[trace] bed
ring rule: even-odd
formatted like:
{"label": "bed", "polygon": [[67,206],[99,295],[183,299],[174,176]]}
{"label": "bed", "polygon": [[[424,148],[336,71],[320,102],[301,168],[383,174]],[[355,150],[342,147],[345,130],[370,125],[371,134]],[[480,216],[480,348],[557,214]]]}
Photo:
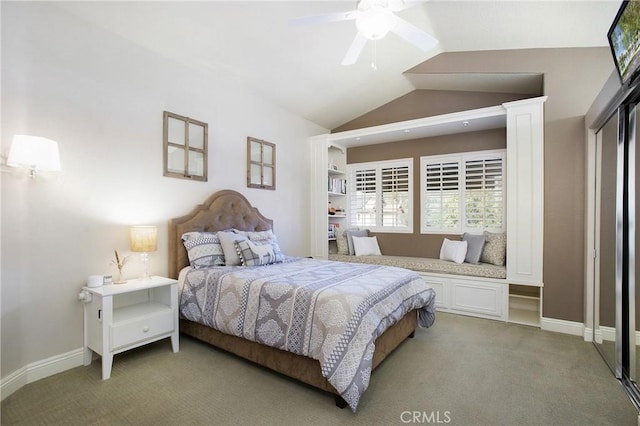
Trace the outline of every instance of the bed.
{"label": "bed", "polygon": [[[169,277],[180,279],[180,332],[334,395],[336,404],[342,408],[348,405],[355,412],[361,396],[368,386],[369,375],[393,350],[414,333],[417,326],[430,326],[435,320],[435,292],[413,271],[376,265],[360,265],[306,258],[285,257],[276,263],[263,266],[217,266],[193,268],[183,242],[183,234],[237,230],[250,235],[273,232],[273,221],[265,217],[239,192],[224,190],[215,193],[190,213],[169,222]],[[347,317],[333,324],[336,313],[325,306],[337,306],[345,310]],[[229,300],[242,299],[242,310],[228,312]],[[308,299],[317,302],[312,307],[302,308],[299,299]],[[319,325],[313,322],[324,312],[325,322]],[[371,288],[372,295],[359,294],[364,287]],[[375,281],[384,276],[389,277],[386,285]],[[247,325],[249,316],[256,322]],[[356,300],[352,307],[344,307]],[[221,322],[224,316],[229,324]]]}

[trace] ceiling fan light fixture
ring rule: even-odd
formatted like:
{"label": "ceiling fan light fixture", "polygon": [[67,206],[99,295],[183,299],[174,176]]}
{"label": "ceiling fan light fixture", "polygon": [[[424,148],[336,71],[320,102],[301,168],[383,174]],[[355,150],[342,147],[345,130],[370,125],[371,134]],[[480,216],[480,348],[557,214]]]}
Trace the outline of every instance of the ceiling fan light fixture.
{"label": "ceiling fan light fixture", "polygon": [[394,28],[397,23],[396,17],[390,10],[374,7],[360,13],[356,20],[356,26],[359,32],[365,37],[370,40],[379,40],[386,36],[387,33]]}

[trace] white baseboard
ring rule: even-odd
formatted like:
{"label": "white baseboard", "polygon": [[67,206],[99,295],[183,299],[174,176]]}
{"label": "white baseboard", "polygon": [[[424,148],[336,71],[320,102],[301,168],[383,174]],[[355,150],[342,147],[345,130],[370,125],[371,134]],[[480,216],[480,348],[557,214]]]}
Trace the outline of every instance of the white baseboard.
{"label": "white baseboard", "polygon": [[595,334],[592,327],[585,327],[584,330],[584,340],[585,342],[589,342],[602,343],[604,339],[605,334],[601,328],[595,331]]}
{"label": "white baseboard", "polygon": [[32,363],[15,371],[4,378],[0,379],[0,392],[2,401],[7,397],[27,384],[79,366],[83,365],[83,349],[80,348],[75,350]]}
{"label": "white baseboard", "polygon": [[584,337],[584,324],[582,323],[570,321],[541,317],[541,329],[543,330],[563,333],[573,335]]}

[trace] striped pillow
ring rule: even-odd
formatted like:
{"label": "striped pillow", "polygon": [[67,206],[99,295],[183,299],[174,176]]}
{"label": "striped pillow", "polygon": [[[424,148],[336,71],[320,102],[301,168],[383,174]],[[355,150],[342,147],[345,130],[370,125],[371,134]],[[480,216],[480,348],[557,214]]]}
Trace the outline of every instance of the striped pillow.
{"label": "striped pillow", "polygon": [[225,266],[225,260],[224,253],[219,239],[215,233],[207,232],[189,232],[182,235],[182,240],[187,252],[190,264],[193,268],[197,269],[215,266]]}

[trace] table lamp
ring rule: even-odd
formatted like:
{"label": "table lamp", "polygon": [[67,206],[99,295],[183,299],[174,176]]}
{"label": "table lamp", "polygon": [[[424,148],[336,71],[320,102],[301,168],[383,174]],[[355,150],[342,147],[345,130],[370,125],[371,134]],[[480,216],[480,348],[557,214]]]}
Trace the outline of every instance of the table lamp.
{"label": "table lamp", "polygon": [[143,264],[143,273],[140,279],[146,280],[150,279],[148,267],[149,259],[148,253],[157,250],[157,226],[132,226],[130,230],[130,244],[132,252],[139,252],[141,260]]}

